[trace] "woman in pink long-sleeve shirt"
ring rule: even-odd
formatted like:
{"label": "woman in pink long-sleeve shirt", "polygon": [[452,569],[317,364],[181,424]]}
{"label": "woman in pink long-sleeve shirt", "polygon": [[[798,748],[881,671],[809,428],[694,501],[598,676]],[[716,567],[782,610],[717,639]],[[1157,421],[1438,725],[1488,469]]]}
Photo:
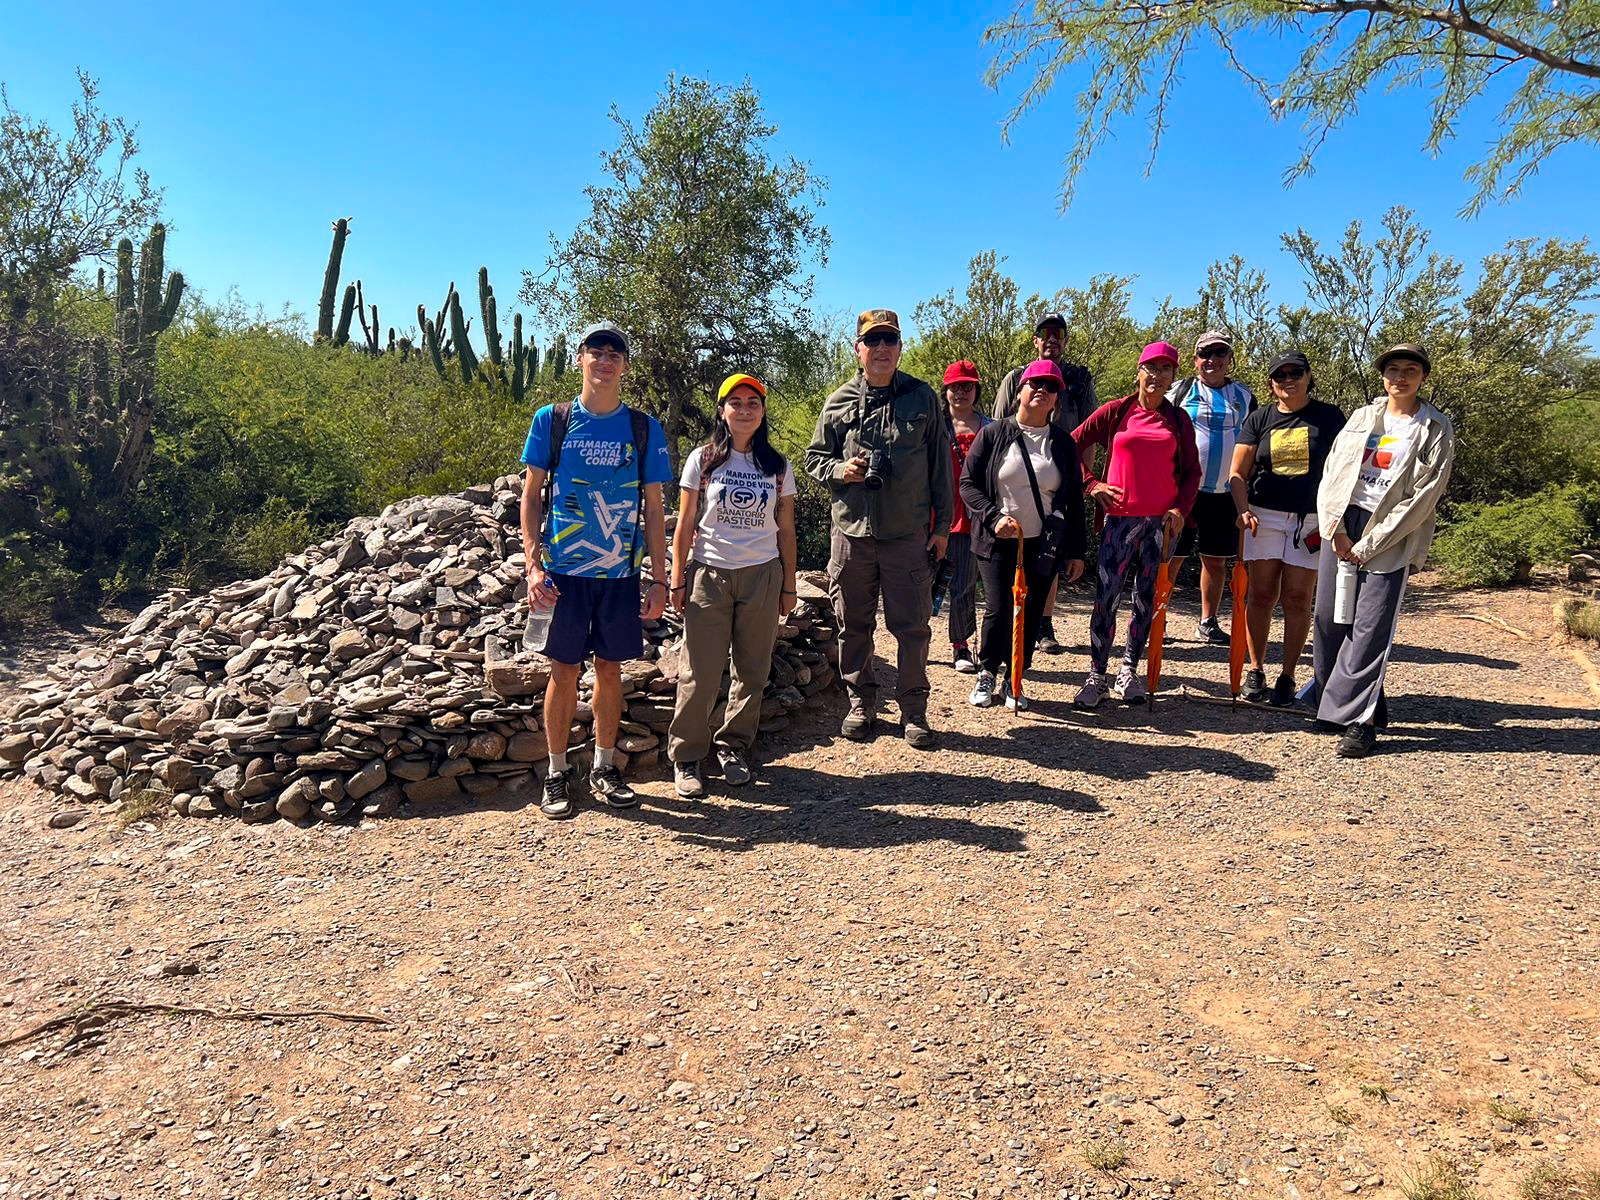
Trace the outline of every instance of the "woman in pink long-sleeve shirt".
{"label": "woman in pink long-sleeve shirt", "polygon": [[[1144,699],[1148,693],[1136,669],[1151,629],[1157,573],[1193,508],[1202,475],[1191,418],[1165,398],[1177,371],[1178,351],[1168,342],[1147,345],[1140,358],[1135,394],[1102,405],[1075,430],[1086,492],[1102,508],[1104,527],[1098,559],[1098,592],[1091,624],[1091,669],[1074,702],[1081,707],[1096,707],[1108,693],[1129,704]],[[1108,680],[1107,672],[1124,581],[1130,569],[1137,569],[1132,617],[1127,630],[1122,666],[1114,683]],[[1102,480],[1091,468],[1089,449],[1097,445],[1107,448],[1106,478]]]}

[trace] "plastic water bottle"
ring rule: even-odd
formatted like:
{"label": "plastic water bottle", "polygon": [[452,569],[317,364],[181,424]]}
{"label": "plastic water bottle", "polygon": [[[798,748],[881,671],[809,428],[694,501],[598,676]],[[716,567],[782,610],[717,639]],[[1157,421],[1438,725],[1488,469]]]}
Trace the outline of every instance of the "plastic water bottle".
{"label": "plastic water bottle", "polygon": [[1333,617],[1335,624],[1346,625],[1353,624],[1355,616],[1358,581],[1358,566],[1345,560],[1339,560],[1336,573]]}
{"label": "plastic water bottle", "polygon": [[[523,636],[523,646],[525,650],[543,654],[546,646],[556,604],[539,605],[539,597],[536,592],[530,591],[528,599],[529,605],[529,613]],[[558,596],[553,586],[546,582],[545,589]]]}
{"label": "plastic water bottle", "polygon": [[934,564],[932,591],[932,616],[938,616],[948,595],[950,583],[955,569],[952,561],[947,556]]}

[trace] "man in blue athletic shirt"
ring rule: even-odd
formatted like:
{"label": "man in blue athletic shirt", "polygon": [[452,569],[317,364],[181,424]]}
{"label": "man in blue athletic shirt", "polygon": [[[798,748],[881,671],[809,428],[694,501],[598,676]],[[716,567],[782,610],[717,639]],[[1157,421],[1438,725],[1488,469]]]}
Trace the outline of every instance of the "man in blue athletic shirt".
{"label": "man in blue athletic shirt", "polygon": [[1179,380],[1167,396],[1191,417],[1202,471],[1199,494],[1175,556],[1179,562],[1197,546],[1201,557],[1201,617],[1197,632],[1200,640],[1225,646],[1230,639],[1217,620],[1230,556],[1237,554],[1239,537],[1237,513],[1228,485],[1235,443],[1245,418],[1257,405],[1248,387],[1228,377],[1234,360],[1230,335],[1226,331],[1208,330],[1197,339],[1194,362],[1197,375]]}
{"label": "man in blue athletic shirt", "polygon": [[[621,663],[642,654],[642,620],[660,618],[667,600],[663,484],[673,476],[664,433],[653,417],[638,423],[646,433],[642,464],[636,442],[636,417],[620,400],[620,385],[629,365],[630,345],[624,331],[607,320],[584,329],[577,353],[583,391],[571,405],[563,437],[556,405],[543,407],[534,416],[522,458],[525,467],[521,522],[533,626],[548,613],[548,627],[535,647],[551,661],[551,675],[544,700],[544,728],[550,754],[541,810],[559,820],[574,815],[567,747],[584,660],[592,653],[596,670],[593,697],[595,748],[590,788],[611,807],[631,807],[637,799],[616,768],[615,748],[623,701]],[[648,547],[652,580],[641,590],[640,566]],[[546,512],[544,486],[553,456],[557,458]]]}

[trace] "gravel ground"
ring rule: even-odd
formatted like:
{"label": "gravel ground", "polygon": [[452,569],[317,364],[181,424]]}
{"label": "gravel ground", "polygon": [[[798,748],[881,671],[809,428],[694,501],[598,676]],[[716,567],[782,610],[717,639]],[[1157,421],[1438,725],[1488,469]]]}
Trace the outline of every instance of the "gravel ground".
{"label": "gravel ground", "polygon": [[[1600,896],[1598,688],[1552,630],[1549,592],[1455,596],[1414,586],[1390,682],[1396,727],[1376,758],[1347,763],[1299,716],[1176,697],[1139,709],[1071,710],[1083,657],[1041,658],[1028,715],[967,708],[968,678],[934,667],[937,752],[905,750],[894,722],[864,747],[834,737],[840,700],[773,739],[758,783],[735,796],[680,802],[660,775],[634,813],[587,809],[565,826],[544,822],[521,791],[424,817],[333,829],[174,819],[121,826],[110,812],[51,830],[60,803],[17,781],[0,786],[0,1113],[0,1197],[581,1197],[1400,1196],[1412,1176],[1449,1158],[1477,1197],[1511,1196],[1534,1169],[1600,1167]],[[1177,597],[1164,687],[1224,693],[1226,652],[1192,643],[1193,593]],[[1085,641],[1085,600],[1072,597],[1067,640]],[[1532,634],[1526,641],[1459,612],[1494,614]],[[77,1022],[19,1038],[55,1017]]]}

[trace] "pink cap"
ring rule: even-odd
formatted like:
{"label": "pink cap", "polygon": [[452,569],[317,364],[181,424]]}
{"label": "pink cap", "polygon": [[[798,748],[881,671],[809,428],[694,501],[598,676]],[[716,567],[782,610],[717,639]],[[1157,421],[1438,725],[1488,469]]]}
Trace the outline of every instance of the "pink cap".
{"label": "pink cap", "polygon": [[1152,361],[1164,358],[1168,360],[1175,366],[1180,362],[1180,356],[1176,347],[1167,341],[1158,341],[1149,344],[1144,348],[1139,359],[1139,365],[1142,366]]}
{"label": "pink cap", "polygon": [[1048,359],[1036,359],[1025,368],[1020,381],[1025,382],[1031,379],[1043,377],[1051,377],[1063,383],[1063,375],[1057,363]]}

